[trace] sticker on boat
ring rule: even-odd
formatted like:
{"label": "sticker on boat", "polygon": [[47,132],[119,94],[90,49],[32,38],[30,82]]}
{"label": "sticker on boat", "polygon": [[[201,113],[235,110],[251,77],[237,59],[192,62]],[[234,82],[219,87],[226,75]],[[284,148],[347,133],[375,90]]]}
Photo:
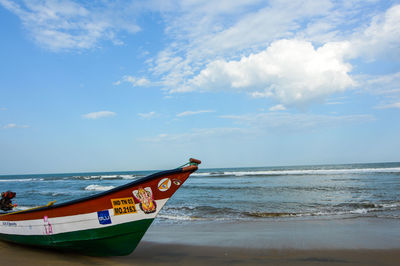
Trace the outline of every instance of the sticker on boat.
{"label": "sticker on boat", "polygon": [[151,188],[149,187],[144,188],[140,187],[139,188],[139,189],[132,192],[134,196],[140,203],[139,205],[141,209],[145,214],[154,213],[156,210],[157,205],[153,198],[153,194]]}
{"label": "sticker on boat", "polygon": [[178,186],[182,185],[181,184],[181,181],[178,179],[173,179],[173,183]]}
{"label": "sticker on boat", "polygon": [[114,215],[121,215],[125,214],[136,213],[137,211],[135,205],[134,199],[131,197],[127,197],[129,198],[125,198],[111,199],[111,202],[113,207]]}
{"label": "sticker on boat", "polygon": [[108,210],[102,210],[104,211],[99,211],[97,212],[99,223],[104,225],[113,223],[111,222],[111,218]]}
{"label": "sticker on boat", "polygon": [[44,216],[43,218],[44,222],[44,233],[45,235],[49,235],[53,234],[53,230],[52,226],[49,221],[48,218],[48,216]]}
{"label": "sticker on boat", "polygon": [[168,178],[164,178],[160,180],[158,184],[158,188],[161,192],[165,192],[166,191],[170,188],[171,184],[171,180]]}

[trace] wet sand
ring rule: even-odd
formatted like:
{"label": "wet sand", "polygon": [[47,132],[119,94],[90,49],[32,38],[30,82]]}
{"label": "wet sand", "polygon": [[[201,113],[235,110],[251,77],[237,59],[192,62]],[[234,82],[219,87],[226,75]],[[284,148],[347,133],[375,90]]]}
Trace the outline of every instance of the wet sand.
{"label": "wet sand", "polygon": [[2,265],[399,265],[400,261],[400,249],[380,250],[305,250],[283,249],[276,250],[248,249],[228,247],[215,247],[165,244],[146,242],[142,242],[138,247],[131,255],[122,257],[107,257],[103,258],[83,256],[78,254],[55,251],[51,251],[9,244],[0,241],[0,253]]}
{"label": "wet sand", "polygon": [[128,256],[120,257],[90,257],[68,252],[52,251],[0,242],[0,251],[1,265],[400,265],[400,250],[399,223],[396,219],[365,219],[298,221],[269,221],[245,223],[237,223],[153,225],[135,251]]}

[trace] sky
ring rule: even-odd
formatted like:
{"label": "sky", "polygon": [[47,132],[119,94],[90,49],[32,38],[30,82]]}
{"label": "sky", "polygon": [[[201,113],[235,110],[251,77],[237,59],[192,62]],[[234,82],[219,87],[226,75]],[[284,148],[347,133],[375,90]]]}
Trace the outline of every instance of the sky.
{"label": "sky", "polygon": [[119,1],[28,0],[24,1],[0,0],[0,174],[11,174],[170,169],[185,163],[191,157],[201,159],[203,168],[387,162],[400,162],[400,1],[356,0],[333,1],[291,0],[272,1],[250,0],[240,1],[173,0]]}

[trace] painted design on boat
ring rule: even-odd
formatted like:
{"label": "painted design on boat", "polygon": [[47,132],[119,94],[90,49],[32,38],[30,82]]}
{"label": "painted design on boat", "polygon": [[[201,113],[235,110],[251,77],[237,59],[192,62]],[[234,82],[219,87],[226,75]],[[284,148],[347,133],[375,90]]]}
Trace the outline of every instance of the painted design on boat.
{"label": "painted design on boat", "polygon": [[144,188],[140,187],[139,188],[139,189],[132,192],[135,197],[140,203],[139,205],[141,209],[144,213],[148,214],[152,213],[156,211],[157,205],[153,198],[153,194],[151,188],[149,187]]}
{"label": "painted design on boat", "polygon": [[171,186],[171,180],[168,178],[164,178],[160,180],[158,184],[158,189],[163,192],[168,191]]}
{"label": "painted design on boat", "polygon": [[49,235],[53,234],[53,229],[51,224],[48,220],[48,216],[44,216],[43,218],[44,222],[44,233],[45,235]]}
{"label": "painted design on boat", "polygon": [[178,179],[173,179],[173,182],[176,186],[180,186],[182,182]]}

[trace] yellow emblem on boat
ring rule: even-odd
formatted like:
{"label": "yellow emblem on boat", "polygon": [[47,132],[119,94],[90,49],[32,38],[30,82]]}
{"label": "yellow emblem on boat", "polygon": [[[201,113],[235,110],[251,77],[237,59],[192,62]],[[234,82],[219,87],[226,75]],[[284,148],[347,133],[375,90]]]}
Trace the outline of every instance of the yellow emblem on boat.
{"label": "yellow emblem on boat", "polygon": [[160,180],[158,184],[158,189],[163,192],[168,190],[170,188],[171,184],[171,180],[168,178],[164,178]]}
{"label": "yellow emblem on boat", "polygon": [[135,203],[133,198],[131,197],[126,198],[112,199],[111,198],[112,207],[113,205],[114,215],[121,215],[125,214],[136,213],[137,211],[135,207]]}

